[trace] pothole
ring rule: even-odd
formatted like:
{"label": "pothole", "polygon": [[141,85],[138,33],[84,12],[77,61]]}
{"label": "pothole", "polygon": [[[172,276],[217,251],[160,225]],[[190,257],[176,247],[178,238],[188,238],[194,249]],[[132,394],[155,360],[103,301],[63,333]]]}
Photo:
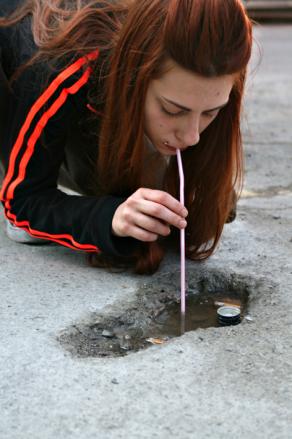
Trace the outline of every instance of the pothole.
{"label": "pothole", "polygon": [[219,271],[197,273],[188,281],[185,319],[181,320],[180,307],[179,273],[170,273],[162,276],[153,283],[142,285],[132,302],[125,305],[120,303],[113,306],[104,314],[93,313],[89,322],[76,323],[59,334],[57,338],[64,348],[74,355],[80,357],[108,357],[123,356],[149,347],[154,344],[163,344],[183,333],[201,328],[216,327],[220,326],[217,316],[217,309],[223,305],[229,305],[239,308],[242,321],[248,311],[249,301],[256,286],[255,281],[249,277],[233,274],[227,275]]}

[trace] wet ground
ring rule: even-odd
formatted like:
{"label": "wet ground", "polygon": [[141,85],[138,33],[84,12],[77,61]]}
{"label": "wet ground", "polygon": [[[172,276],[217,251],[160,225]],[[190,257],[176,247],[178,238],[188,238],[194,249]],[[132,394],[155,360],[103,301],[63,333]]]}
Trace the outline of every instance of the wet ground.
{"label": "wet ground", "polygon": [[265,285],[249,277],[244,278],[235,274],[227,277],[223,272],[215,272],[209,271],[189,276],[188,285],[192,285],[192,289],[188,289],[186,293],[186,312],[181,314],[179,287],[176,283],[180,276],[178,271],[169,275],[167,279],[156,280],[156,282],[140,288],[135,297],[125,310],[113,312],[109,315],[93,313],[89,322],[77,322],[62,331],[58,338],[61,345],[73,355],[81,357],[111,357],[124,356],[155,345],[161,345],[188,332],[201,328],[216,327],[240,324],[245,319],[252,322],[252,317],[246,316],[249,300],[252,301],[256,294],[263,293]]}
{"label": "wet ground", "polygon": [[[135,331],[140,329],[141,316],[134,313],[144,309],[144,321],[149,323],[147,313],[158,309],[159,301],[165,293],[175,303],[179,286],[179,256],[169,252],[159,272],[153,276],[134,276],[129,273],[112,273],[88,267],[82,255],[58,246],[40,247],[21,246],[8,240],[0,227],[1,354],[0,359],[0,439],[75,439],[124,439],[169,438],[190,439],[256,438],[290,439],[292,428],[292,271],[292,57],[292,25],[280,26],[267,26],[257,29],[256,35],[263,50],[263,62],[249,78],[244,117],[244,137],[246,164],[246,181],[236,221],[227,225],[218,251],[206,262],[198,264],[187,262],[187,289],[195,295],[203,293],[208,300],[223,300],[249,300],[242,322],[235,326],[200,328],[170,337],[164,343],[156,344],[163,334],[146,334],[152,341],[147,348],[121,356],[101,357],[79,352],[69,335],[84,330],[86,336],[91,335],[89,328],[104,331],[103,339],[110,339],[112,327],[106,327],[105,322],[121,317],[128,323],[133,319]],[[165,317],[165,308],[153,320]]]}

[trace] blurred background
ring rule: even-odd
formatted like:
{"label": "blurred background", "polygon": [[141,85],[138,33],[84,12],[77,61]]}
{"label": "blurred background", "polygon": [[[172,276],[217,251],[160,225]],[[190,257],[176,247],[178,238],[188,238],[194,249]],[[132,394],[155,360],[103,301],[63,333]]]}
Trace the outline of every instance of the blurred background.
{"label": "blurred background", "polygon": [[244,3],[251,18],[255,21],[253,57],[250,64],[247,84],[242,128],[244,136],[245,164],[245,190],[243,195],[248,196],[265,195],[275,209],[277,197],[285,191],[291,194],[292,156],[292,51],[292,1],[278,0],[245,0]]}
{"label": "blurred background", "polygon": [[279,20],[283,21],[287,21],[292,20],[292,1],[288,0],[243,0],[244,4],[245,4],[248,11],[250,17],[256,20],[267,21]]}

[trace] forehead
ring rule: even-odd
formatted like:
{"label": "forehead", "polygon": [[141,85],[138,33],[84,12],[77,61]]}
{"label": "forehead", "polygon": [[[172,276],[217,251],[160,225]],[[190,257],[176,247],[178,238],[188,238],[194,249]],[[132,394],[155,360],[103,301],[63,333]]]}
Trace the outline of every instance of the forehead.
{"label": "forehead", "polygon": [[162,76],[156,80],[154,86],[157,93],[161,94],[165,97],[177,101],[183,105],[192,107],[194,103],[199,101],[203,103],[206,101],[220,105],[224,103],[228,98],[235,81],[234,75],[228,75],[210,78],[204,77],[184,69],[178,65],[171,61],[167,61],[166,67]]}

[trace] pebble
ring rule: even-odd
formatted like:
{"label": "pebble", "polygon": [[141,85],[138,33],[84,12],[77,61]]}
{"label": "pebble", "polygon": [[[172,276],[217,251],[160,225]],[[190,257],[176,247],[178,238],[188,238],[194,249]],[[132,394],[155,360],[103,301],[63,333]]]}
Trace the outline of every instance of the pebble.
{"label": "pebble", "polygon": [[108,330],[107,330],[106,329],[102,331],[102,336],[108,338],[112,338],[114,337],[114,333],[112,331]]}
{"label": "pebble", "polygon": [[251,316],[247,315],[245,316],[245,320],[249,322],[253,322],[253,320],[254,320]]}

